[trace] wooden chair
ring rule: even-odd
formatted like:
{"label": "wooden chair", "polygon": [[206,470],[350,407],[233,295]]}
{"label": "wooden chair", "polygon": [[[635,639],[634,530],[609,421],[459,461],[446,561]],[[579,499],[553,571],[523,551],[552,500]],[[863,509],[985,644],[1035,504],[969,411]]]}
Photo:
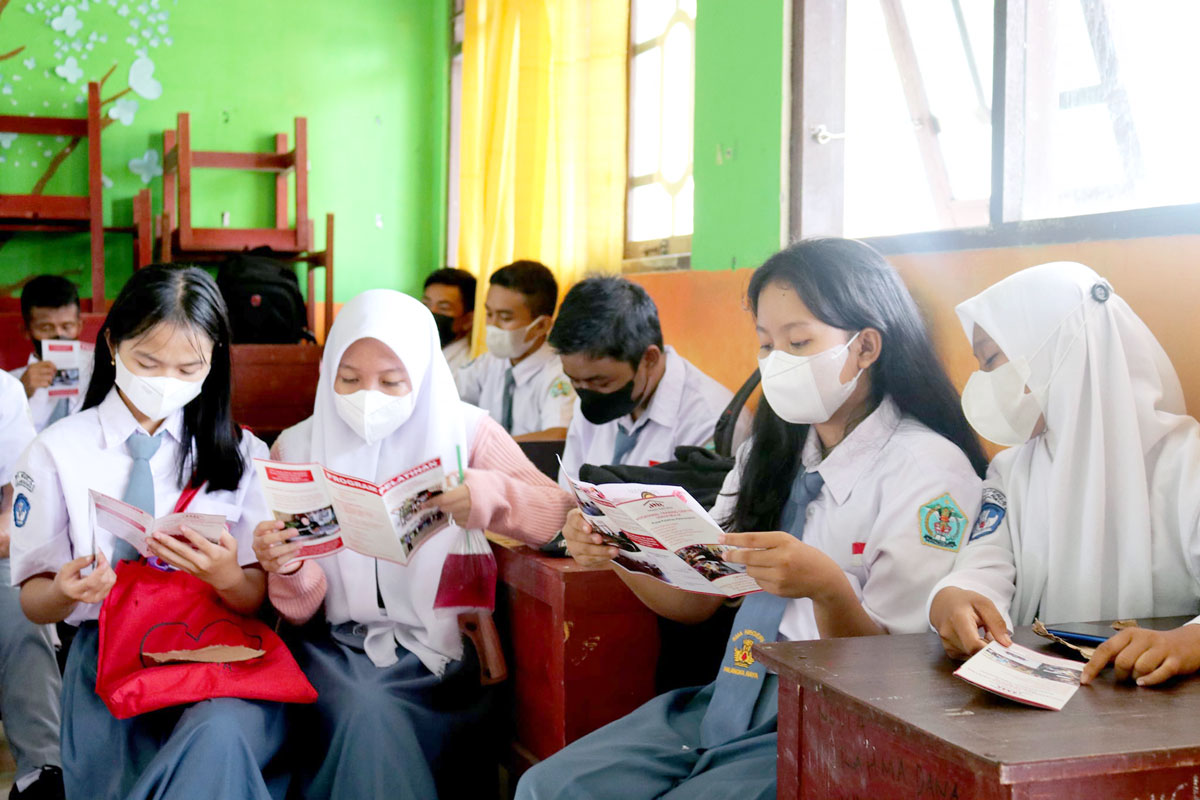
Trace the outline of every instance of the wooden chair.
{"label": "wooden chair", "polygon": [[[210,151],[194,150],[192,146],[189,113],[178,113],[176,131],[166,130],[163,136],[163,168],[164,212],[168,219],[167,231],[171,231],[171,249],[181,252],[243,251],[265,246],[279,253],[299,253],[311,251],[313,246],[313,228],[308,216],[307,141],[306,118],[295,118],[295,147],[289,151],[286,133],[276,134],[274,153]],[[194,169],[222,169],[275,173],[275,228],[255,229],[199,228],[192,226],[192,173]],[[288,175],[295,172],[295,227],[288,225]]]}
{"label": "wooden chair", "polygon": [[84,301],[85,308],[98,312],[104,312],[104,239],[102,171],[100,134],[102,129],[100,87],[97,82],[89,82],[87,93],[87,115],[83,118],[76,118],[0,115],[0,131],[37,136],[62,136],[88,140],[88,193],[83,196],[42,194],[36,190],[29,194],[0,193],[0,231],[76,232],[89,231],[90,238],[92,299],[90,306]]}

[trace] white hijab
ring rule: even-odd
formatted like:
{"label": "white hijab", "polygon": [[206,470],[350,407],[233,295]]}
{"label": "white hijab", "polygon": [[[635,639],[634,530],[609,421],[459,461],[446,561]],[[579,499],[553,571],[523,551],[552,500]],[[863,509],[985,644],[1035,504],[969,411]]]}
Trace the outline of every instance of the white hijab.
{"label": "white hijab", "polygon": [[1189,613],[1195,611],[1198,581],[1194,573],[1197,515],[1200,508],[1200,437],[1196,421],[1186,416],[1182,389],[1170,361],[1149,329],[1099,275],[1081,263],[1057,262],[1022,270],[956,307],[969,340],[977,324],[990,335],[1010,359],[1028,358],[1031,373],[1027,384],[1044,409],[1046,432],[995,457],[987,483],[1007,494],[1007,520],[1012,537],[1017,576],[1012,612],[1014,624],[1029,624],[1036,614],[1051,623]]}
{"label": "white hijab", "polygon": [[[379,289],[362,293],[342,307],[326,341],[311,424],[311,459],[335,471],[379,483],[429,459],[440,456],[448,474],[468,461],[468,444],[484,412],[460,401],[449,366],[441,352],[436,326],[431,314],[419,301],[395,291]],[[449,661],[462,658],[462,642],[454,616],[434,613],[433,605],[444,562],[459,529],[452,525],[425,543],[406,567],[374,559],[346,550],[321,562],[329,581],[325,612],[331,623],[356,622],[367,624],[366,652],[378,667],[396,663],[396,642],[417,655],[429,670],[441,675]],[[405,365],[415,398],[413,415],[392,434],[380,441],[369,445],[336,413],[334,385],[338,366],[348,346],[363,338],[375,338],[389,347]],[[383,599],[386,613],[379,608],[379,595]]]}

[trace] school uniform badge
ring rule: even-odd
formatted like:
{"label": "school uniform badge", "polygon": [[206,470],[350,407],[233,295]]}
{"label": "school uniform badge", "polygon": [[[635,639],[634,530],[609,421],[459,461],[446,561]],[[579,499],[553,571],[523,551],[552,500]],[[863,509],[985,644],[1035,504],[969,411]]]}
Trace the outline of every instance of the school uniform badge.
{"label": "school uniform badge", "polygon": [[569,395],[571,391],[570,383],[564,378],[560,377],[551,384],[549,393],[551,398],[561,397]]}
{"label": "school uniform badge", "polygon": [[961,544],[968,522],[965,515],[948,492],[921,506],[918,514],[920,535],[924,544],[941,549],[957,551]]}
{"label": "school uniform badge", "polygon": [[13,520],[15,527],[20,528],[26,524],[30,509],[30,503],[25,494],[20,492],[15,499],[13,505]]}
{"label": "school uniform badge", "polygon": [[992,534],[998,529],[1006,514],[1007,502],[1006,495],[997,489],[988,487],[983,490],[982,502],[979,514],[971,533],[968,542],[972,542]]}
{"label": "school uniform badge", "polygon": [[732,646],[731,651],[727,651],[727,660],[732,655],[732,666],[726,661],[722,668],[724,672],[740,676],[756,679],[760,677],[759,673],[751,669],[756,660],[753,655],[752,650],[755,643],[761,643],[765,641],[765,637],[757,631],[747,628],[736,632],[731,638],[730,642]]}

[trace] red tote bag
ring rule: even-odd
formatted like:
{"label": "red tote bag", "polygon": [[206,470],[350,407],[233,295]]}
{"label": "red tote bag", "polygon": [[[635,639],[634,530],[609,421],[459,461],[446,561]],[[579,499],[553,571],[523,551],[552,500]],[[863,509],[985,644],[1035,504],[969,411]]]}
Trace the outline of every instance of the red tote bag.
{"label": "red tote bag", "polygon": [[[220,697],[295,703],[314,703],[318,695],[279,636],[261,621],[231,611],[209,584],[182,571],[164,571],[141,560],[120,562],[116,567],[117,580],[100,610],[97,692],[115,718],[125,719],[155,710]],[[184,511],[199,489],[188,489],[180,498],[175,512]],[[243,660],[194,661],[205,653],[214,658],[229,655]],[[235,648],[214,656],[211,648]],[[164,664],[162,654],[170,654]]]}

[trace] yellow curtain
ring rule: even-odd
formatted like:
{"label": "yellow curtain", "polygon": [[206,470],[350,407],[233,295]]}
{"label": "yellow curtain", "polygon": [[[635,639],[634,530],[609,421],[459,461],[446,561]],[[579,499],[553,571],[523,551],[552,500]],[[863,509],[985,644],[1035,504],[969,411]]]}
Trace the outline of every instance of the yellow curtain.
{"label": "yellow curtain", "polygon": [[459,264],[479,278],[474,345],[481,350],[487,278],[497,269],[521,257],[542,261],[556,274],[562,294],[581,276],[594,272],[618,272],[623,254],[626,176],[628,0],[466,0],[463,54],[462,117],[460,140],[460,215]]}

